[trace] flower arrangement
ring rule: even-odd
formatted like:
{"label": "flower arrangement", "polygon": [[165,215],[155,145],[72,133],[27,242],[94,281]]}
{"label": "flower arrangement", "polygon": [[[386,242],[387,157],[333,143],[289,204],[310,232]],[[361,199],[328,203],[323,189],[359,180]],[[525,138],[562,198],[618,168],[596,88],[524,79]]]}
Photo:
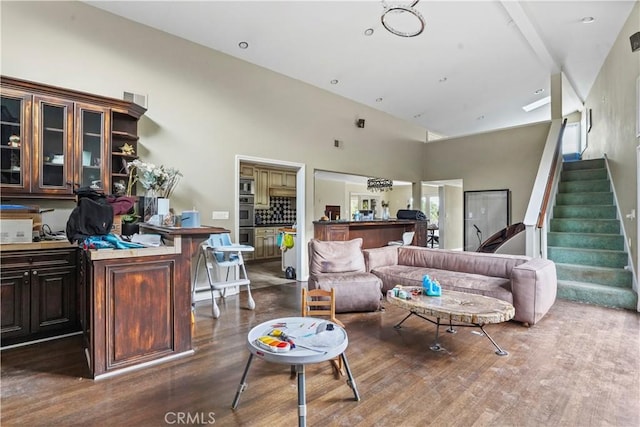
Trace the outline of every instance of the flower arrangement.
{"label": "flower arrangement", "polygon": [[127,194],[131,195],[134,185],[138,182],[149,192],[153,193],[157,197],[169,198],[183,175],[180,171],[174,168],[165,167],[164,165],[157,166],[150,163],[146,163],[137,159],[127,163],[128,173],[129,177],[127,189]]}
{"label": "flower arrangement", "polygon": [[389,202],[387,202],[383,200],[381,201],[381,205],[383,208],[387,207],[388,209],[389,205]]}

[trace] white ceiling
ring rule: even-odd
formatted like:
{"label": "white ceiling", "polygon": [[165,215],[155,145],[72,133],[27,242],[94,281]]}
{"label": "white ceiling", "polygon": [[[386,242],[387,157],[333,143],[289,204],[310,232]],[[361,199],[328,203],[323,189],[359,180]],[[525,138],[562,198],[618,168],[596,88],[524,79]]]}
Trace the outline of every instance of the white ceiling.
{"label": "white ceiling", "polygon": [[[458,136],[551,119],[549,104],[526,114],[522,106],[550,95],[550,76],[562,71],[566,78],[563,84],[563,114],[578,110],[586,97],[612,45],[633,8],[635,0],[541,1],[419,1],[415,7],[424,17],[426,24],[423,34],[409,38],[395,36],[381,25],[383,2],[374,0],[346,1],[88,1],[91,5],[275,71],[417,124],[440,136]],[[391,19],[401,31],[412,31],[418,23],[406,11]],[[586,16],[596,20],[586,25],[580,21]],[[248,49],[239,49],[239,42],[248,42]],[[375,30],[372,36],[363,35],[367,28]],[[388,4],[408,4],[407,0]]]}

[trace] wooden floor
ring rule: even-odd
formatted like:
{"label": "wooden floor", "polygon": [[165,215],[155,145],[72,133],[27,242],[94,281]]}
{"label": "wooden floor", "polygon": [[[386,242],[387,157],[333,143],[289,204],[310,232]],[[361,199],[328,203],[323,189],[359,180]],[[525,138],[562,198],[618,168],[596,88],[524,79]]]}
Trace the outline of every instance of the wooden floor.
{"label": "wooden floor", "polygon": [[[560,300],[540,323],[528,329],[514,322],[488,326],[487,330],[510,355],[497,357],[490,342],[473,328],[460,328],[457,334],[442,334],[441,343],[447,351],[435,352],[428,349],[436,327],[419,318],[410,318],[399,331],[392,327],[406,315],[401,309],[390,306],[383,312],[339,315],[349,333],[348,359],[362,399],[356,403],[344,379],[335,379],[328,363],[307,366],[308,426],[640,426],[640,318],[637,313],[578,304]],[[230,407],[248,356],[244,340],[251,327],[270,318],[298,314],[300,283],[255,289],[256,311],[245,310],[245,292],[221,304],[222,316],[214,321],[207,305],[198,306],[194,340],[195,354],[175,361],[99,381],[89,380],[79,336],[3,351],[1,355],[1,425],[84,425],[153,426],[187,424],[230,426],[292,426],[297,424],[297,402],[296,381],[289,378],[289,367],[255,360],[237,411]]]}

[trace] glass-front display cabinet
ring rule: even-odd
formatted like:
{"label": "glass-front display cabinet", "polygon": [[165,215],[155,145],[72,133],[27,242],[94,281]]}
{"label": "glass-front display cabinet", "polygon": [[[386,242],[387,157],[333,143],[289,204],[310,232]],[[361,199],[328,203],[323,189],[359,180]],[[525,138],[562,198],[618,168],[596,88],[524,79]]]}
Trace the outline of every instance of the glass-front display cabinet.
{"label": "glass-front display cabinet", "polygon": [[1,115],[0,120],[0,181],[4,191],[9,193],[29,191],[29,168],[30,164],[29,153],[29,146],[26,142],[30,140],[29,135],[29,128],[25,125],[31,111],[31,95],[22,92],[3,89],[0,104]]}
{"label": "glass-front display cabinet", "polygon": [[109,127],[109,112],[107,108],[101,109],[94,106],[76,104],[76,111],[76,163],[76,170],[80,172],[75,177],[74,182],[81,187],[88,187],[98,190],[109,189],[109,177],[107,172],[109,168],[109,150],[106,143],[106,137]]}

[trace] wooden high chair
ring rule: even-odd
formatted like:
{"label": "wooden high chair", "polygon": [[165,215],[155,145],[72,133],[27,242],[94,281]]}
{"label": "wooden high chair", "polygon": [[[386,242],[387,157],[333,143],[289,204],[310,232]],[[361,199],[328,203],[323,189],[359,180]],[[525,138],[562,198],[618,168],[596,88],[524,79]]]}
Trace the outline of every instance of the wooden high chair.
{"label": "wooden high chair", "polygon": [[[328,316],[330,321],[344,328],[344,324],[335,317],[335,289],[332,287],[330,291],[319,289],[308,290],[303,287],[302,290],[302,294],[301,313],[303,317],[312,316],[312,317],[321,316]],[[336,374],[344,375],[342,360],[339,356],[329,362],[331,362]]]}

